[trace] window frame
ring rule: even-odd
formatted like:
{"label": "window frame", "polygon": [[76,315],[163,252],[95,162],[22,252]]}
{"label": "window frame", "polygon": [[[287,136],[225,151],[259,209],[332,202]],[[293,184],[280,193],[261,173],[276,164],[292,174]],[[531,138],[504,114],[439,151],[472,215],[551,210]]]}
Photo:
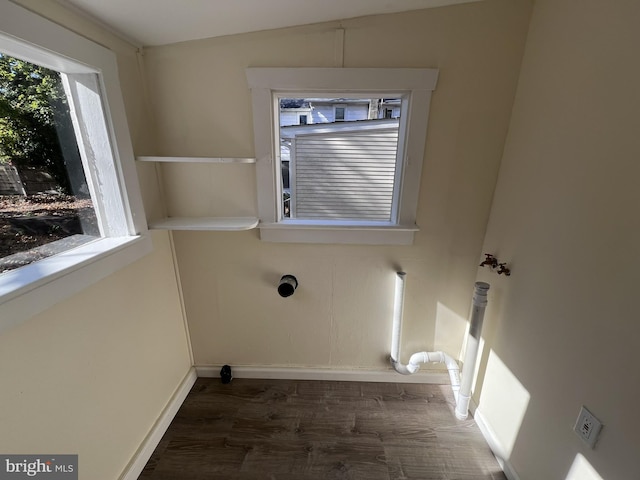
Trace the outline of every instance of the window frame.
{"label": "window frame", "polygon": [[[276,242],[331,243],[409,245],[413,243],[414,233],[420,229],[415,224],[428,122],[431,93],[436,87],[439,70],[424,68],[247,68],[246,73],[252,96],[258,207],[260,236],[262,240]],[[280,155],[279,143],[275,143],[279,107],[275,100],[276,96],[283,93],[297,97],[320,95],[329,95],[338,92],[342,95],[365,96],[383,94],[387,97],[400,96],[404,98],[402,121],[406,122],[405,137],[399,139],[398,149],[402,156],[402,163],[394,192],[398,197],[397,214],[390,222],[368,221],[315,221],[281,218],[278,205],[280,195],[279,178],[276,171]]]}
{"label": "window frame", "polygon": [[0,332],[26,320],[149,253],[152,249],[143,207],[119,79],[115,53],[44,18],[10,2],[0,1],[0,50],[7,54],[61,72],[70,107],[83,164],[99,221],[102,238],[81,246],[0,275]]}

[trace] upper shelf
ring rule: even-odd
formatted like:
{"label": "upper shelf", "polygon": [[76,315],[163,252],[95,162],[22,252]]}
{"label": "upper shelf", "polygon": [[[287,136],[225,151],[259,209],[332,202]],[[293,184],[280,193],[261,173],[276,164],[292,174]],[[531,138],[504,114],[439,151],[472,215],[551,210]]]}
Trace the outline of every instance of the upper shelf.
{"label": "upper shelf", "polygon": [[223,163],[227,164],[231,163],[242,164],[249,164],[257,162],[255,158],[242,158],[220,157],[180,157],[158,156],[138,156],[136,161],[147,162],[163,162],[186,163]]}

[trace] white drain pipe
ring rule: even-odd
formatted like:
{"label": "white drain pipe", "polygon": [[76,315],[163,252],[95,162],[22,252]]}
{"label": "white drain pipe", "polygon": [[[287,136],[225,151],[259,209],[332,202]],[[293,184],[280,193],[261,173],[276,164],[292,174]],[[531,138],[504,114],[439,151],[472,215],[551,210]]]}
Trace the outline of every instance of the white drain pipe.
{"label": "white drain pipe", "polygon": [[447,367],[456,404],[455,414],[458,419],[465,419],[468,415],[468,408],[471,395],[471,388],[484,312],[487,302],[487,292],[489,288],[489,284],[482,282],[476,282],[473,300],[473,307],[465,357],[464,368],[461,385],[458,363],[452,357],[443,352],[419,352],[412,354],[407,365],[402,364],[399,360],[404,297],[404,287],[406,274],[398,271],[396,276],[391,351],[391,364],[398,373],[409,375],[418,371],[421,363],[444,363]]}
{"label": "white drain pipe", "polygon": [[406,272],[397,272],[396,276],[394,302],[392,331],[391,354],[391,361],[395,368],[395,365],[399,358],[400,343],[403,313],[404,293]]}
{"label": "white drain pipe", "polygon": [[448,370],[452,389],[457,404],[460,385],[460,374],[458,364],[452,357],[441,351],[435,352],[428,352],[424,351],[415,353],[411,356],[408,364],[404,365],[398,361],[391,360],[392,365],[397,372],[406,375],[410,375],[417,372],[420,367],[420,363],[444,363]]}
{"label": "white drain pipe", "polygon": [[487,303],[487,293],[490,287],[489,283],[481,282],[476,282],[472,303],[472,308],[471,317],[469,321],[469,330],[467,338],[463,368],[462,382],[459,394],[455,413],[457,418],[462,419],[466,419],[468,415],[468,408],[471,397],[471,392],[482,328],[484,314]]}

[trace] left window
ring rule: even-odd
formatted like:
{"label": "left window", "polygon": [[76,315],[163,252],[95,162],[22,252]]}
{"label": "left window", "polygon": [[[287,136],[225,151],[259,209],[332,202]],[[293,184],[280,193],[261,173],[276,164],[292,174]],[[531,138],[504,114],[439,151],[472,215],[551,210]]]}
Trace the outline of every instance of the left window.
{"label": "left window", "polygon": [[0,331],[24,320],[134,261],[150,251],[151,245],[147,232],[114,54],[106,49],[6,0],[0,1]]}
{"label": "left window", "polygon": [[0,274],[13,270],[95,240],[101,237],[73,126],[70,107],[62,82],[62,75],[58,72],[0,52]]}

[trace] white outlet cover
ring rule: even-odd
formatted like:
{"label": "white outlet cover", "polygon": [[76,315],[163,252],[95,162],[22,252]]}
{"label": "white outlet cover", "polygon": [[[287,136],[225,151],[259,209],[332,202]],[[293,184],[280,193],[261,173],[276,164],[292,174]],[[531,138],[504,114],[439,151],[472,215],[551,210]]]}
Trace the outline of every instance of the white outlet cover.
{"label": "white outlet cover", "polygon": [[575,433],[588,445],[593,449],[595,445],[602,427],[602,423],[590,412],[583,406],[582,406],[574,428]]}

